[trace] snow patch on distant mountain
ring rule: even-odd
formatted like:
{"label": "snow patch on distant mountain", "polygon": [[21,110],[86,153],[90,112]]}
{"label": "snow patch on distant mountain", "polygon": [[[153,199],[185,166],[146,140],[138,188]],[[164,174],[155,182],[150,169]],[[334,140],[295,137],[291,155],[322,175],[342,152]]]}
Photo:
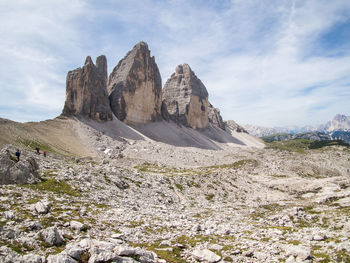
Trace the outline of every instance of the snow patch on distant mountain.
{"label": "snow patch on distant mountain", "polygon": [[267,127],[251,125],[243,125],[244,128],[252,135],[257,137],[261,137],[279,133],[289,133],[293,134],[309,132],[318,132],[331,133],[337,131],[350,131],[350,116],[340,114],[336,114],[332,120],[324,124],[317,126],[317,127],[309,125],[301,127],[297,126],[273,127]]}

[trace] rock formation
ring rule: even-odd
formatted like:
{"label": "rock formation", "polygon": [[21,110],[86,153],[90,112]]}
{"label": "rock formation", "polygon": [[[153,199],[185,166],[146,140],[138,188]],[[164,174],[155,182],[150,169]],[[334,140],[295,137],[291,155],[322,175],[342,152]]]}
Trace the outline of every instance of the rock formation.
{"label": "rock formation", "polygon": [[111,108],[116,117],[120,120],[128,124],[138,124],[150,122],[161,118],[161,92],[162,88],[161,77],[154,57],[150,57],[150,52],[146,43],[140,42],[123,58],[113,70],[109,77],[108,86],[108,90]]}
{"label": "rock formation", "polygon": [[33,157],[30,157],[25,160],[22,160],[16,163],[10,152],[12,150],[14,153],[14,150],[10,148],[12,147],[8,147],[0,151],[0,185],[13,184],[22,184],[35,183],[41,180],[37,171],[39,167],[36,161]]}
{"label": "rock formation", "polygon": [[209,104],[209,112],[208,114],[209,122],[214,125],[224,130],[225,130],[225,124],[220,114],[220,110],[218,108],[214,108],[212,104],[210,102]]}
{"label": "rock formation", "polygon": [[327,132],[342,131],[350,131],[350,116],[348,116],[340,114],[336,114],[333,119],[325,124],[322,128],[320,126],[319,130],[321,130],[323,127],[323,131]]}
{"label": "rock formation", "polygon": [[90,118],[99,121],[105,121],[112,120],[113,118],[109,103],[107,89],[107,62],[105,56],[99,56],[96,60],[96,67],[94,64],[89,56],[88,56],[83,67],[68,72],[66,82],[66,100],[62,115],[65,116],[81,116]]}
{"label": "rock formation", "polygon": [[163,103],[169,114],[169,118],[175,122],[187,126],[197,129],[205,128],[209,126],[209,121],[208,117],[209,111],[208,93],[204,85],[187,64],[177,66],[176,71],[167,81],[164,87],[162,97]]}
{"label": "rock formation", "polygon": [[238,125],[235,121],[231,120],[230,120],[223,122],[225,123],[225,127],[227,131],[232,132],[232,131],[239,132],[248,133],[242,126]]}

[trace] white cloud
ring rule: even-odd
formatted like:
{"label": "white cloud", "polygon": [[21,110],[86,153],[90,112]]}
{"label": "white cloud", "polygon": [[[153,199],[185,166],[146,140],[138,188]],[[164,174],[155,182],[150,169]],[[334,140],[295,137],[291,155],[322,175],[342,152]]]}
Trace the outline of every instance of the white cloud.
{"label": "white cloud", "polygon": [[[54,117],[58,115],[64,102],[65,84],[65,70],[63,65],[67,64],[66,60],[80,54],[77,44],[79,39],[79,34],[76,27],[70,22],[84,11],[84,2],[74,0],[72,1],[2,1],[0,11],[0,17],[2,41],[0,43],[0,58],[2,62],[0,66],[1,76],[0,81],[1,89],[10,91],[1,96],[0,102],[2,106],[36,111],[40,108],[42,119]],[[2,117],[13,117],[13,111],[3,112]],[[22,111],[15,116],[14,120],[23,120]],[[36,121],[40,114],[36,113]]]}
{"label": "white cloud", "polygon": [[[41,1],[3,1],[0,5],[0,20],[1,26],[0,58],[3,62],[0,66],[1,104],[2,108],[19,107],[35,108],[35,116],[42,114],[42,119],[58,115],[63,107],[65,88],[65,78],[67,71],[83,64],[86,55],[96,56],[103,53],[107,56],[110,71],[132,46],[142,40],[147,41],[160,69],[164,83],[178,64],[188,63],[208,89],[211,102],[220,109],[225,119],[233,119],[241,123],[254,123],[262,125],[313,124],[326,121],[336,113],[350,114],[350,110],[346,103],[349,99],[350,52],[342,49],[343,56],[329,56],[335,52],[320,47],[319,37],[339,23],[346,21],[350,18],[350,2],[345,0],[327,1],[323,0],[293,1],[286,0],[266,1],[250,0],[214,1],[186,1],[182,0],[162,1],[88,1],[88,0]],[[0,116],[9,116],[4,111]]]}

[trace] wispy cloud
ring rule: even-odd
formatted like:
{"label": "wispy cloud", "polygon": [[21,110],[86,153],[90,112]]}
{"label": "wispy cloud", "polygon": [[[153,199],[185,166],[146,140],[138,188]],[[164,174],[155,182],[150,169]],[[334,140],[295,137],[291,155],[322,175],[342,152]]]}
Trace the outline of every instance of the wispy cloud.
{"label": "wispy cloud", "polygon": [[[241,123],[254,123],[262,125],[317,124],[327,120],[337,113],[350,114],[349,100],[350,66],[350,31],[350,2],[346,0],[327,1],[323,0],[293,1],[285,0],[260,1],[256,0],[190,1],[180,0],[158,1],[154,0],[106,1],[75,0],[51,1],[1,1],[0,6],[1,39],[0,44],[0,85],[2,95],[0,99],[0,116],[18,120],[40,120],[57,116],[63,107],[65,95],[65,78],[67,71],[82,65],[86,55],[97,56],[104,53],[107,57],[110,71],[132,46],[142,40],[147,41],[160,69],[164,83],[178,64],[187,62],[207,87],[211,102],[220,109],[225,119],[233,119]],[[16,109],[26,109],[22,115]]]}

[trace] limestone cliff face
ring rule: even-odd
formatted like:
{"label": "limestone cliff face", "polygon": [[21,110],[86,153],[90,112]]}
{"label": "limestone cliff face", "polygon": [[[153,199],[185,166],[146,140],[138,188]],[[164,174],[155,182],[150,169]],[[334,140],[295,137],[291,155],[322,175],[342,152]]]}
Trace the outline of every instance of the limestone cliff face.
{"label": "limestone cliff face", "polygon": [[168,80],[165,85],[163,91],[162,98],[164,106],[163,108],[167,109],[169,118],[177,123],[197,129],[205,128],[209,126],[209,121],[208,117],[209,111],[208,93],[204,85],[187,64],[177,66],[176,71]]}
{"label": "limestone cliff face", "polygon": [[225,124],[220,114],[220,110],[218,108],[214,108],[212,104],[210,102],[209,104],[209,116],[208,114],[209,121],[211,124],[216,126],[222,129],[223,130],[225,130]]}
{"label": "limestone cliff face", "polygon": [[109,103],[107,89],[107,62],[105,56],[99,56],[96,61],[96,67],[94,64],[89,56],[88,56],[83,67],[68,72],[66,80],[66,99],[62,115],[65,116],[80,116],[87,117],[94,120],[101,121],[107,121],[113,119]]}
{"label": "limestone cliff face", "polygon": [[161,78],[157,64],[155,62],[155,58],[150,56],[150,52],[146,43],[140,42],[123,58],[113,70],[109,77],[108,86],[108,90],[111,108],[116,117],[120,120],[128,124],[140,124],[161,119],[161,93],[162,87]]}

